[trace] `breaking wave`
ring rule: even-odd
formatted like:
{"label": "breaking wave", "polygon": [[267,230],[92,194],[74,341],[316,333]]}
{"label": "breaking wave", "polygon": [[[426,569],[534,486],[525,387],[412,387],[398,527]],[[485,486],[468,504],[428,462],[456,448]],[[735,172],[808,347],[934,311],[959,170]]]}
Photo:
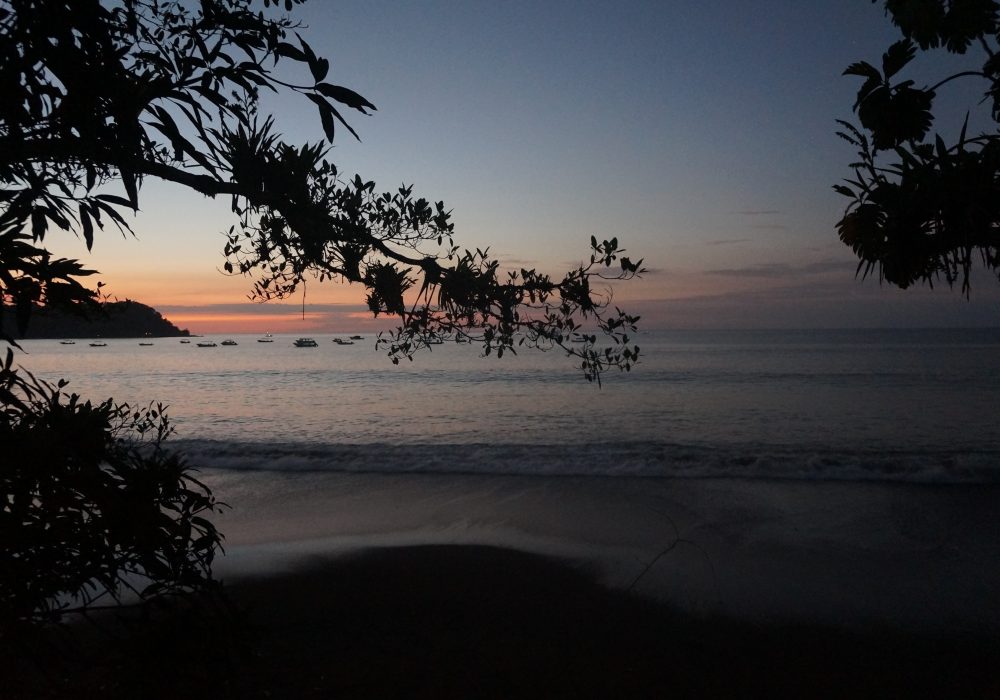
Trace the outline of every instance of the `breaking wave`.
{"label": "breaking wave", "polygon": [[360,473],[401,473],[515,475],[558,477],[602,476],[781,479],[836,481],[885,481],[932,484],[1000,483],[1000,451],[927,451],[846,449],[746,444],[717,446],[661,443],[607,443],[575,445],[535,444],[415,444],[365,443],[353,444],[228,442],[215,440],[177,439],[168,444],[184,454],[189,464],[200,469],[246,471],[322,471]]}

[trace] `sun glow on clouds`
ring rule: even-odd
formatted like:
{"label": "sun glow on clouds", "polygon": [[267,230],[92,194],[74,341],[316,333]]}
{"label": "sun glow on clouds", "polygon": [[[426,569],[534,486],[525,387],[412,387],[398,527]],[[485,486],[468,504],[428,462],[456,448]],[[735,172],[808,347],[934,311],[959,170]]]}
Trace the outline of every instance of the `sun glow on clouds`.
{"label": "sun glow on clouds", "polygon": [[307,314],[305,318],[288,314],[275,314],[257,315],[233,313],[223,314],[207,311],[201,312],[196,311],[178,313],[172,312],[164,313],[165,317],[177,326],[200,334],[221,332],[242,333],[265,332],[263,331],[291,332],[295,330],[317,330],[325,321],[325,314]]}
{"label": "sun glow on clouds", "polygon": [[366,330],[390,326],[380,318],[376,324],[364,307],[364,291],[360,286],[332,283],[306,283],[304,300],[301,292],[288,299],[262,303],[247,298],[254,282],[249,278],[225,275],[212,270],[183,272],[163,268],[140,274],[114,266],[106,266],[97,278],[106,284],[102,292],[112,299],[133,299],[152,306],[177,326],[198,334],[225,333],[299,332],[303,333],[340,332],[347,330]]}
{"label": "sun glow on clouds", "polygon": [[[232,333],[313,333],[387,330],[399,325],[399,319],[382,315],[375,319],[365,305],[363,288],[344,285],[310,285],[306,296],[304,317],[301,298],[263,304],[245,300],[248,283],[236,288],[210,289],[203,276],[196,285],[200,293],[163,287],[114,283],[110,289],[119,298],[131,298],[150,304],[176,325],[197,334]],[[674,300],[741,291],[751,286],[737,279],[693,273],[681,270],[653,270],[642,279],[626,283],[606,283],[595,288],[602,299],[631,313],[643,313],[642,328],[656,328],[665,322],[670,325],[674,315],[658,313],[656,300]],[[233,280],[224,278],[224,282],[231,284]]]}

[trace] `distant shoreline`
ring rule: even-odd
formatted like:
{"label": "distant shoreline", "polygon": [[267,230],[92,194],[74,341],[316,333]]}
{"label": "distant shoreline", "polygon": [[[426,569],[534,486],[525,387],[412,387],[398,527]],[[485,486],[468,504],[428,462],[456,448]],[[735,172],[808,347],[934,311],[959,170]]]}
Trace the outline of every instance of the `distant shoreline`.
{"label": "distant shoreline", "polygon": [[87,315],[80,315],[38,307],[32,310],[25,334],[19,333],[15,323],[16,315],[13,308],[5,307],[1,316],[3,331],[18,339],[62,339],[190,337],[190,332],[176,326],[151,307],[136,301],[127,300],[119,302],[107,302],[92,310],[88,310]]}

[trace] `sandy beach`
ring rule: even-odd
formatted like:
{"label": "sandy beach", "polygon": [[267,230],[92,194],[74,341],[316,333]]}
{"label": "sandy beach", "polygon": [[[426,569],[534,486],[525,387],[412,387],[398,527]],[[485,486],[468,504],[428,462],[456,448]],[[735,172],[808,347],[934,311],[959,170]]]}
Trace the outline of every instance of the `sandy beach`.
{"label": "sandy beach", "polygon": [[[228,587],[239,612],[234,623],[179,612],[134,626],[125,645],[88,649],[86,656],[51,664],[45,671],[48,683],[5,686],[9,697],[389,698],[993,698],[1000,689],[1000,650],[995,635],[906,631],[888,628],[847,629],[822,625],[759,623],[726,616],[687,614],[643,597],[612,590],[597,582],[594,571],[572,562],[510,549],[470,545],[429,545],[367,549],[334,557],[310,557],[282,573],[241,579]],[[23,667],[7,678],[25,679]]]}
{"label": "sandy beach", "polygon": [[758,624],[721,616],[684,614],[645,598],[623,594],[598,584],[589,570],[555,559],[507,549],[479,546],[437,545],[374,549],[330,560],[314,559],[291,573],[235,584],[232,593],[252,610],[261,631],[260,663],[235,687],[271,688],[274,697],[428,698],[833,697],[992,697],[1000,687],[1000,650],[988,638],[956,634],[917,634],[884,629],[848,630],[823,626]]}
{"label": "sandy beach", "polygon": [[998,542],[995,487],[929,487],[888,484],[361,474],[219,474],[207,475],[217,493],[238,505],[219,520],[229,544],[217,568],[237,612],[235,621],[216,624],[209,617],[170,615],[134,626],[127,645],[112,653],[92,648],[86,663],[50,689],[52,697],[250,697],[428,698],[797,697],[996,697],[1000,691],[1000,627],[997,623]]}
{"label": "sandy beach", "polygon": [[588,569],[598,582],[616,591],[628,590],[688,613],[727,616],[765,623],[820,624],[851,628],[892,627],[948,633],[1000,633],[1000,520],[995,516],[1000,490],[996,485],[949,486],[867,482],[492,476],[478,475],[217,472],[208,476],[217,493],[236,506],[218,519],[227,537],[227,554],[217,562],[216,573],[227,581],[295,568],[303,558],[347,553],[374,548],[420,545],[484,545],[518,550],[563,560]]}

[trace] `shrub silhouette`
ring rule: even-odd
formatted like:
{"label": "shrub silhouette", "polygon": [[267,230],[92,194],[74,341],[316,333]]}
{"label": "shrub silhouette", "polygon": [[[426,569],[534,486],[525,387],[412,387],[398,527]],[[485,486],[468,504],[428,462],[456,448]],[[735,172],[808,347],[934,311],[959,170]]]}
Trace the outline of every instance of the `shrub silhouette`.
{"label": "shrub silhouette", "polygon": [[165,449],[162,443],[172,430],[160,404],[138,409],[109,400],[95,404],[63,391],[64,381],[55,387],[11,367],[13,351],[8,351],[6,363],[0,370],[0,392],[5,400],[0,417],[0,440],[4,453],[4,466],[0,473],[0,541],[0,613],[7,623],[58,620],[64,612],[101,601],[113,604],[129,598],[142,600],[164,594],[202,590],[213,585],[210,573],[212,561],[223,538],[207,517],[222,506],[192,474],[181,458]]}

